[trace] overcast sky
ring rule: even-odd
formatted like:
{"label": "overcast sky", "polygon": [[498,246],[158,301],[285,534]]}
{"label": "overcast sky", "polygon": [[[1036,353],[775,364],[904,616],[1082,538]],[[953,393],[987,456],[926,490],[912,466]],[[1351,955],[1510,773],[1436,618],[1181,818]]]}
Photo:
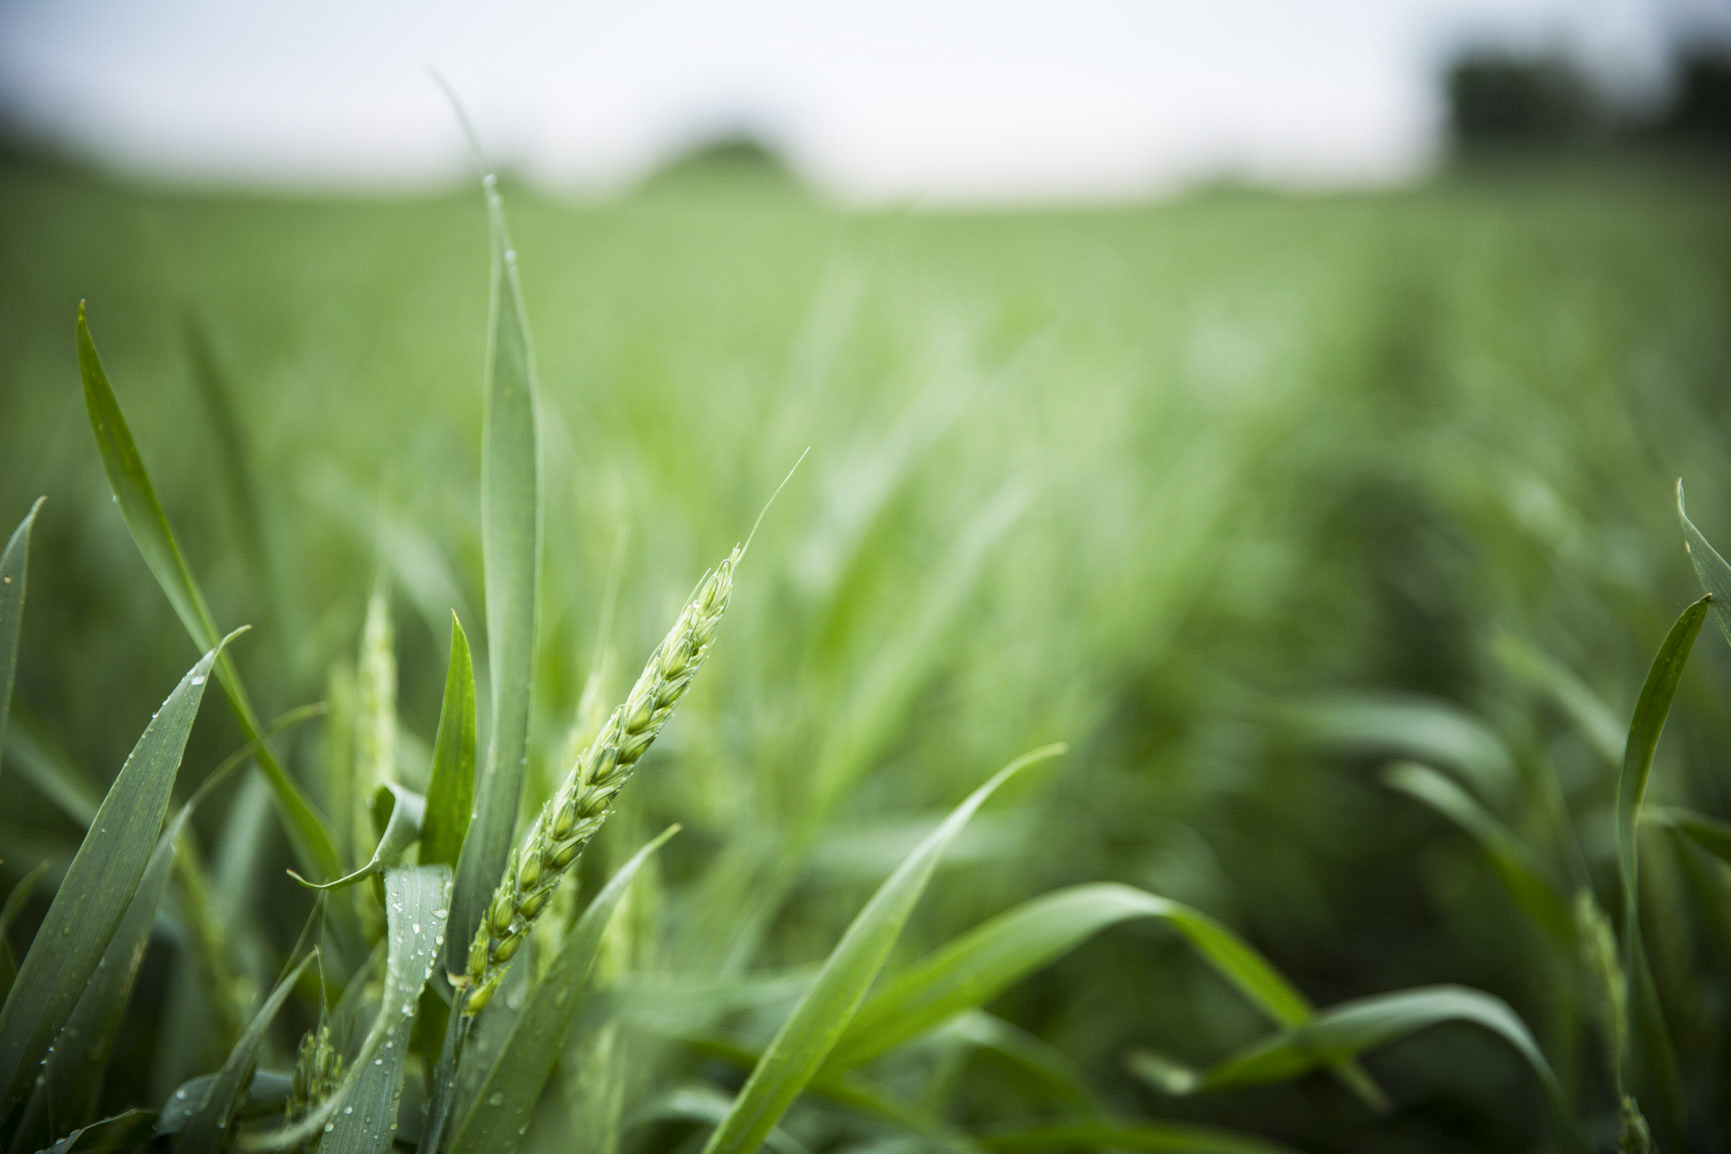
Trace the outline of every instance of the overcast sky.
{"label": "overcast sky", "polygon": [[1226,174],[1288,186],[1397,181],[1423,169],[1441,139],[1440,64],[1460,43],[1561,47],[1587,62],[1607,85],[1638,97],[1662,84],[1669,45],[1681,34],[1731,26],[1731,0],[877,0],[622,0],[615,2],[400,0],[0,0],[0,112],[13,126],[124,170],[167,180],[348,189],[433,187],[464,177],[469,163],[450,108],[429,73],[437,68],[463,97],[493,162],[539,184],[584,194],[621,188],[695,140],[745,129],[779,145],[798,169],[839,196],[856,201],[1085,201],[1147,194]]}

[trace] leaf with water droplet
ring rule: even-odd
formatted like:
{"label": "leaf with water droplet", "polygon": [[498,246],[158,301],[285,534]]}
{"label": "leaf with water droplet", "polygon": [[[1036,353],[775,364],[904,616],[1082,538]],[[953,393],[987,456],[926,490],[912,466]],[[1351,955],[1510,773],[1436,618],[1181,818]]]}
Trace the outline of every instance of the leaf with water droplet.
{"label": "leaf with water droplet", "polygon": [[[451,870],[446,865],[391,868],[385,871],[388,942],[383,991],[375,1019],[340,1084],[323,1104],[298,1123],[248,1138],[248,1149],[279,1150],[302,1145],[320,1134],[319,1154],[382,1154],[390,1148],[402,1091],[414,1011],[438,948],[430,934],[408,932],[412,924],[430,925],[432,912],[450,901]],[[339,1126],[331,1123],[339,1116],[345,1118]]]}
{"label": "leaf with water droplet", "polygon": [[79,847],[0,1012],[0,1116],[9,1113],[31,1083],[34,1072],[96,970],[134,898],[160,834],[185,747],[204,689],[191,683],[192,676],[209,672],[227,638],[203,657],[178,684],[136,744],[104,798],[93,827]]}

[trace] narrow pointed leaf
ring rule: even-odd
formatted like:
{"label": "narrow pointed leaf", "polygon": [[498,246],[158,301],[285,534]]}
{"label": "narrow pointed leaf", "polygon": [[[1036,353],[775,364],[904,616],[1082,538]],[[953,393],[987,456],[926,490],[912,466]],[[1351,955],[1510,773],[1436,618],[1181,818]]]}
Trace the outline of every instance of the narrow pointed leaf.
{"label": "narrow pointed leaf", "polygon": [[322,1135],[319,1151],[381,1151],[390,1149],[403,1084],[415,1009],[427,980],[438,962],[447,930],[451,884],[450,868],[438,865],[393,868],[385,872],[387,939],[384,986],[376,1016],[338,1086],[322,1104],[297,1123],[247,1137],[247,1149],[278,1150],[296,1147]]}
{"label": "narrow pointed leaf", "polygon": [[[1311,1017],[1311,1004],[1254,949],[1212,918],[1178,902],[1118,883],[1081,885],[1033,899],[981,925],[887,985],[860,1009],[825,1065],[825,1070],[841,1071],[873,1059],[954,1016],[984,1004],[1016,982],[1109,927],[1128,920],[1153,918],[1170,924],[1219,973],[1277,1025],[1296,1025]],[[1381,1096],[1361,1072],[1349,1080],[1373,1103],[1381,1104]]]}
{"label": "narrow pointed leaf", "polygon": [[204,1085],[203,1096],[187,1118],[178,1148],[179,1154],[214,1154],[229,1148],[228,1131],[237,1119],[253,1078],[256,1054],[267,1030],[303,972],[318,954],[311,951],[281,979],[268,995],[216,1075]]}
{"label": "narrow pointed leaf", "polygon": [[1715,614],[1727,641],[1731,643],[1731,566],[1690,520],[1685,510],[1683,484],[1679,479],[1677,486],[1677,509],[1689,557],[1704,591],[1711,597]]}
{"label": "narrow pointed leaf", "polygon": [[80,1124],[94,1116],[97,1092],[144,956],[161,897],[171,876],[176,840],[192,812],[185,806],[160,837],[128,909],[90,981],[81,994],[42,1071],[42,1075],[30,1100],[21,1130],[36,1125]]}
{"label": "narrow pointed leaf", "polygon": [[1617,845],[1625,908],[1625,936],[1630,938],[1637,923],[1638,885],[1637,825],[1656,750],[1683,670],[1706,614],[1710,598],[1704,598],[1685,609],[1668,634],[1654,660],[1638,700],[1629,732],[1618,784],[1617,819]]}
{"label": "narrow pointed leaf", "polygon": [[494,180],[488,176],[486,190],[492,237],[493,282],[482,455],[482,540],[491,703],[488,752],[478,784],[475,819],[459,855],[447,965],[452,974],[463,972],[468,944],[503,873],[512,842],[527,754],[540,540],[540,490],[534,366],[516,266]]}
{"label": "narrow pointed leaf", "polygon": [[148,1110],[134,1109],[77,1129],[44,1149],[43,1154],[101,1154],[108,1151],[138,1149],[149,1139],[156,1114]]}
{"label": "narrow pointed leaf", "polygon": [[552,964],[523,1007],[456,1129],[451,1150],[514,1151],[559,1057],[581,993],[600,951],[604,931],[640,868],[679,828],[676,824],[637,851],[594,898],[566,938]]}
{"label": "narrow pointed leaf", "polygon": [[1132,1070],[1166,1093],[1180,1094],[1285,1081],[1327,1064],[1352,1058],[1436,1025],[1451,1022],[1473,1023],[1499,1036],[1526,1062],[1541,1083],[1563,1138],[1574,1150],[1586,1149],[1568,1116],[1559,1082],[1524,1022],[1505,1002],[1481,991],[1442,984],[1369,997],[1327,1008],[1305,1024],[1281,1032],[1204,1071],[1193,1071],[1147,1054],[1132,1058]]}
{"label": "narrow pointed leaf", "polygon": [[183,753],[214,661],[222,648],[219,643],[185,675],[150,722],[115,779],[54,898],[0,1014],[0,1115],[7,1113],[22,1096],[55,1034],[59,1031],[107,949],[136,892],[160,834]]}
{"label": "narrow pointed leaf", "polygon": [[1023,1128],[1000,1130],[980,1137],[980,1145],[996,1154],[1056,1154],[1061,1151],[1111,1150],[1181,1154],[1293,1154],[1290,1147],[1254,1136],[1197,1124],[1157,1121],[1122,1121],[1111,1119],[1089,1119],[1064,1122],[1043,1123]]}
{"label": "narrow pointed leaf", "polygon": [[[77,322],[77,343],[87,414],[112,491],[133,541],[187,632],[201,649],[216,647],[220,632],[173,533],[94,346],[81,303]],[[340,873],[343,864],[324,820],[267,747],[261,745],[258,760],[273,788],[289,836],[303,867],[322,876]],[[247,739],[260,737],[260,722],[232,661],[220,654],[215,672]]]}
{"label": "narrow pointed leaf", "polygon": [[476,735],[476,710],[474,677],[469,644],[457,615],[452,612],[450,655],[427,795],[427,813],[422,833],[421,864],[447,864],[455,868],[474,807]]}
{"label": "narrow pointed leaf", "polygon": [[12,534],[0,556],[0,752],[4,749],[25,594],[30,536],[34,520],[42,504],[40,497]]}
{"label": "narrow pointed leaf", "polygon": [[101,803],[104,791],[29,714],[21,714],[13,717],[8,734],[8,767],[71,820],[83,827],[88,827]]}
{"label": "narrow pointed leaf", "polygon": [[[195,1110],[203,1103],[209,1088],[218,1078],[219,1074],[206,1074],[190,1079],[177,1087],[157,1113],[154,1129],[157,1135],[175,1135],[183,1132]],[[242,1118],[257,1116],[266,1111],[280,1114],[292,1091],[293,1075],[276,1071],[262,1070],[253,1074],[242,1100],[240,1114]]]}
{"label": "narrow pointed leaf", "polygon": [[384,830],[368,862],[344,876],[322,883],[309,881],[294,871],[288,871],[296,881],[310,889],[325,890],[345,888],[385,871],[399,862],[405,852],[420,837],[427,802],[418,794],[393,782],[380,787],[375,793],[375,806],[389,803],[390,809]]}
{"label": "narrow pointed leaf", "polygon": [[1049,746],[1032,752],[1007,765],[971,795],[900,864],[857,915],[803,997],[773,1039],[737,1097],[729,1113],[707,1143],[704,1154],[748,1154],[756,1149],[814,1077],[849,1025],[866,992],[882,966],[948,845],[990,795],[1012,776],[1028,766],[1063,752],[1063,746]]}
{"label": "narrow pointed leaf", "polygon": [[334,1094],[317,1154],[383,1154],[391,1149],[405,1077],[414,1010],[426,982],[437,964],[448,911],[450,868],[440,865],[388,870],[385,879],[389,942],[386,987],[370,1042],[382,1031],[386,1043],[382,1051],[364,1046],[353,1067],[358,1074],[353,1087],[339,1089],[342,1111],[335,1110],[340,1097]]}
{"label": "narrow pointed leaf", "polygon": [[1568,904],[1544,876],[1543,868],[1528,848],[1502,823],[1457,783],[1430,768],[1410,762],[1393,765],[1384,773],[1384,783],[1436,810],[1476,840],[1520,906],[1552,937],[1564,943],[1574,940],[1573,914]]}

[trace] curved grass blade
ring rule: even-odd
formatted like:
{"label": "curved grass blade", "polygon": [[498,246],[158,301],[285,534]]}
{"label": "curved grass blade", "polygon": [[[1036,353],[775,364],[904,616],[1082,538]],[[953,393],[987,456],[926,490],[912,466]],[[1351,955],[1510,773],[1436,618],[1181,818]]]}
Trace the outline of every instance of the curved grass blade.
{"label": "curved grass blade", "polygon": [[894,870],[855,918],[813,982],[775,1036],[724,1119],[704,1148],[704,1154],[751,1154],[815,1076],[847,1028],[949,843],[991,794],[1023,768],[1063,753],[1063,745],[1039,748],[1008,764],[968,798]]}
{"label": "curved grass blade", "polygon": [[[154,1129],[157,1135],[176,1135],[184,1130],[193,1113],[204,1100],[209,1088],[218,1078],[218,1074],[206,1074],[190,1079],[177,1087],[157,1113]],[[240,1114],[242,1118],[255,1117],[266,1111],[280,1112],[292,1092],[293,1080],[291,1075],[275,1071],[263,1070],[254,1073],[243,1097]]]}
{"label": "curved grass blade", "polygon": [[458,858],[447,966],[452,974],[464,973],[468,947],[504,871],[513,839],[528,745],[540,540],[540,488],[534,364],[516,265],[493,175],[484,180],[492,239],[492,297],[482,454],[482,543],[491,702],[488,751],[478,784],[474,820]]}
{"label": "curved grass blade", "polygon": [[67,871],[0,1013],[0,1116],[7,1114],[21,1097],[46,1052],[100,962],[133,899],[160,834],[183,753],[213,664],[232,634],[200,659],[168,696],[125,761]]}
{"label": "curved grass blade", "polygon": [[1001,1130],[979,1137],[980,1145],[996,1154],[1049,1154],[1069,1150],[1112,1150],[1182,1154],[1293,1154],[1290,1147],[1254,1136],[1202,1125],[1159,1121],[1123,1121],[1111,1119],[1086,1119]]}
{"label": "curved grass blade", "polygon": [[192,811],[185,805],[158,840],[131,903],[91,979],[77,1001],[46,1060],[18,1129],[23,1134],[37,1127],[63,1128],[67,1123],[81,1124],[94,1117],[102,1078],[146,949],[160,900],[171,874],[176,842]]}
{"label": "curved grass blade", "polygon": [[1570,907],[1544,875],[1543,867],[1524,843],[1459,784],[1428,767],[1407,761],[1390,766],[1383,775],[1384,783],[1430,807],[1467,832],[1478,843],[1522,909],[1558,942],[1567,943],[1574,939],[1574,916]]}
{"label": "curved grass blade", "polygon": [[359,868],[341,877],[322,883],[311,882],[292,870],[287,871],[300,884],[313,890],[330,890],[348,887],[380,873],[399,861],[408,848],[420,837],[426,808],[426,800],[418,794],[392,781],[381,786],[374,793],[374,813],[382,804],[390,806],[385,828],[369,861]]}
{"label": "curved grass blade", "polygon": [[[396,1127],[413,1022],[413,1010],[438,961],[449,895],[450,875],[448,867],[442,865],[388,870],[386,881],[390,950],[387,960],[387,983],[378,1021],[389,1031],[384,1050],[367,1057],[365,1047],[356,1062],[359,1076],[351,1088],[334,1096],[317,1154],[383,1154],[391,1149]],[[340,1114],[334,1110],[339,1095],[344,1105]]]}
{"label": "curved grass blade", "polygon": [[1683,484],[1680,478],[1677,484],[1677,512],[1684,535],[1686,548],[1701,585],[1713,601],[1715,614],[1728,642],[1731,642],[1731,567],[1686,515]]}
{"label": "curved grass blade", "polygon": [[1542,1085],[1562,1139],[1573,1149],[1585,1151],[1585,1144],[1571,1120],[1557,1078],[1522,1019],[1501,999],[1461,986],[1441,985],[1421,987],[1360,999],[1329,1008],[1302,1025],[1281,1032],[1204,1071],[1194,1071],[1144,1053],[1132,1058],[1132,1070],[1166,1093],[1179,1094],[1284,1081],[1327,1064],[1341,1062],[1444,1022],[1473,1023],[1499,1036],[1525,1060]]}
{"label": "curved grass blade", "polygon": [[135,1109],[90,1124],[72,1132],[44,1149],[41,1154],[102,1154],[109,1151],[141,1148],[150,1136],[156,1116],[151,1110]]}
{"label": "curved grass blade", "polygon": [[1636,830],[1654,757],[1679,681],[1711,600],[1710,595],[1688,606],[1671,628],[1652,664],[1638,700],[1629,731],[1618,786],[1617,819],[1617,845],[1624,900],[1626,937],[1637,923],[1638,864]]}
{"label": "curved grass blade", "polygon": [[319,1151],[381,1151],[390,1149],[402,1089],[415,1009],[428,978],[436,967],[447,931],[451,882],[450,868],[440,865],[392,868],[385,872],[387,934],[384,988],[375,1019],[337,1088],[319,1107],[292,1125],[245,1137],[245,1149],[278,1150],[299,1146],[322,1135]]}
{"label": "curved grass blade", "polygon": [[[134,543],[188,633],[201,648],[217,648],[219,633],[215,620],[174,536],[91,339],[81,301],[77,325],[77,343],[86,409],[112,492]],[[343,867],[335,842],[320,815],[266,745],[261,745],[257,760],[272,785],[291,840],[303,867],[324,876],[338,874]],[[220,655],[215,671],[245,736],[251,741],[260,738],[260,722],[232,661]]]}
{"label": "curved grass blade", "polygon": [[4,748],[25,594],[30,536],[34,520],[44,500],[40,497],[13,532],[0,556],[0,752]]}
{"label": "curved grass blade", "polygon": [[23,909],[36,885],[48,870],[49,863],[45,860],[40,862],[20,878],[6,898],[4,905],[0,907],[0,1002],[9,994],[17,974],[16,958],[11,949],[8,935],[11,927]]}
{"label": "curved grass blade", "polygon": [[675,824],[637,851],[594,898],[566,938],[552,964],[525,1004],[455,1131],[451,1150],[514,1151],[560,1055],[579,997],[598,956],[605,928],[641,866],[681,828]]}
{"label": "curved grass blade", "polygon": [[317,955],[316,949],[307,954],[272,989],[216,1074],[205,1087],[202,1098],[187,1117],[178,1148],[179,1154],[214,1154],[229,1148],[228,1129],[235,1121],[253,1080],[256,1053],[266,1031],[302,974]]}
{"label": "curved grass blade", "polygon": [[[1309,1002],[1251,947],[1211,917],[1177,902],[1118,883],[1085,884],[1033,899],[981,925],[893,981],[859,1010],[824,1067],[832,1072],[848,1069],[881,1055],[954,1016],[988,1002],[1011,985],[1109,927],[1131,919],[1152,918],[1168,923],[1200,952],[1210,965],[1276,1024],[1292,1026],[1308,1020],[1313,1012]],[[1380,1108],[1384,1099],[1361,1070],[1343,1074],[1355,1091]]]}
{"label": "curved grass blade", "polygon": [[426,819],[423,826],[420,858],[421,864],[447,864],[455,868],[470,821],[474,803],[476,738],[476,706],[472,659],[466,635],[454,610],[451,621],[450,656],[426,800]]}
{"label": "curved grass blade", "polygon": [[1621,1056],[1620,1066],[1626,1080],[1660,1102],[1655,1118],[1662,1144],[1675,1146],[1683,1131],[1683,1097],[1676,1054],[1661,1011],[1642,941],[1639,916],[1637,827],[1656,750],[1683,671],[1712,599],[1711,594],[1685,608],[1667,635],[1652,664],[1634,710],[1618,782],[1617,819],[1617,847],[1623,894],[1623,971],[1629,983],[1635,1030],[1645,1062],[1638,1072],[1632,1051]]}

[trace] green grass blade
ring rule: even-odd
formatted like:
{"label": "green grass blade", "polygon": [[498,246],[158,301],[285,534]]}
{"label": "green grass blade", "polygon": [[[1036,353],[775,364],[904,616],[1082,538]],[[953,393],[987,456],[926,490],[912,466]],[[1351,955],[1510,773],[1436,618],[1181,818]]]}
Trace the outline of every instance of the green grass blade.
{"label": "green grass blade", "polygon": [[[184,627],[200,648],[216,648],[220,632],[167,520],[91,338],[81,302],[77,321],[77,345],[88,417],[113,494],[133,541]],[[305,795],[265,745],[259,751],[259,763],[273,787],[289,836],[304,868],[325,876],[340,873],[343,864],[329,829]],[[219,656],[215,672],[247,739],[260,737],[260,722],[234,666],[226,656]]]}
{"label": "green grass blade", "polygon": [[513,838],[527,753],[540,544],[540,487],[534,367],[516,265],[494,179],[487,176],[486,190],[492,237],[493,282],[482,456],[482,542],[491,702],[488,754],[477,784],[475,818],[459,855],[447,963],[450,973],[463,973],[469,943],[506,865]]}
{"label": "green grass blade", "polygon": [[1731,643],[1731,566],[1690,520],[1685,509],[1683,484],[1680,478],[1677,484],[1677,512],[1684,535],[1686,548],[1701,585],[1712,600],[1716,616],[1727,641]]}
{"label": "green grass blade", "polygon": [[836,1072],[872,1060],[958,1014],[985,1004],[1016,982],[1048,964],[1103,930],[1130,919],[1153,918],[1171,923],[1220,972],[1277,1024],[1294,1025],[1310,1016],[1310,1004],[1255,951],[1211,918],[1179,903],[1125,885],[1102,883],[1082,885],[1035,898],[986,922],[895,979],[862,1006],[825,1065]]}
{"label": "green grass blade", "polygon": [[814,1077],[846,1029],[929,880],[943,851],[988,797],[1019,770],[1063,752],[1063,746],[1047,746],[1016,759],[976,790],[900,864],[855,918],[813,982],[775,1036],[724,1119],[704,1148],[704,1154],[749,1154],[756,1149]]}
{"label": "green grass blade", "polygon": [[42,861],[20,878],[6,898],[4,905],[0,907],[0,1002],[9,995],[17,975],[17,962],[10,945],[9,936],[10,929],[24,908],[36,885],[46,873],[50,864],[46,861]]}
{"label": "green grass blade", "polygon": [[44,1149],[41,1154],[104,1154],[109,1151],[140,1149],[149,1140],[156,1116],[151,1110],[133,1109],[77,1129]]}
{"label": "green grass blade", "polygon": [[391,1149],[405,1077],[415,1007],[427,980],[437,966],[448,913],[450,870],[444,865],[388,869],[385,880],[389,948],[386,965],[386,983],[378,1018],[352,1068],[354,1085],[340,1086],[324,1110],[326,1128],[317,1154],[383,1154]]}
{"label": "green grass blade", "polygon": [[[1121,884],[1101,883],[1078,886],[1031,900],[983,924],[893,981],[861,1008],[825,1064],[825,1071],[843,1071],[879,1056],[959,1014],[983,1005],[1013,984],[1106,929],[1127,920],[1153,918],[1168,923],[1194,947],[1212,967],[1276,1024],[1294,1026],[1312,1016],[1309,1002],[1255,950],[1215,920],[1183,904]],[[1360,1072],[1349,1079],[1368,1100],[1380,1106],[1382,1097]]]}
{"label": "green grass blade", "polygon": [[1404,761],[1388,768],[1383,775],[1384,783],[1432,808],[1458,826],[1476,840],[1520,906],[1552,937],[1563,944],[1574,940],[1574,917],[1569,905],[1545,877],[1543,867],[1528,848],[1506,826],[1456,782],[1428,767]]}
{"label": "green grass blade", "polygon": [[219,646],[208,651],[182,679],[153,718],[124,763],[68,869],[0,1013],[0,1117],[10,1111],[35,1075],[37,1067],[98,965],[132,901],[162,829],[176,775]]}
{"label": "green grass blade", "polygon": [[34,520],[44,500],[39,498],[12,534],[0,556],[0,752],[4,749],[25,595],[30,536]]}
{"label": "green grass blade", "polygon": [[400,861],[404,853],[420,837],[426,809],[425,799],[412,791],[393,782],[379,787],[375,792],[373,809],[376,814],[380,805],[390,805],[385,827],[368,862],[344,876],[322,883],[309,881],[293,870],[288,871],[291,877],[307,888],[317,890],[330,890],[348,887],[383,872]]}
{"label": "green grass blade", "polygon": [[203,1097],[187,1118],[177,1150],[181,1154],[216,1154],[230,1147],[230,1127],[235,1121],[252,1082],[257,1051],[268,1028],[302,974],[317,955],[313,950],[302,958],[272,989],[216,1074],[205,1086]]}
{"label": "green grass blade", "polygon": [[1103,1106],[1089,1083],[1087,1072],[1071,1058],[1044,1040],[984,1011],[976,1010],[963,1014],[950,1028],[956,1037],[1043,1088],[1050,1097],[1079,1112],[1094,1112]]}
{"label": "green grass blade", "polygon": [[[157,1135],[177,1135],[184,1131],[193,1114],[205,1100],[209,1088],[218,1078],[219,1074],[205,1074],[190,1079],[180,1085],[170,1095],[156,1114],[155,1131]],[[292,1091],[292,1075],[269,1070],[255,1072],[249,1082],[241,1103],[240,1115],[243,1119],[260,1117],[266,1112],[280,1114]]]}
{"label": "green grass blade", "polygon": [[672,826],[640,849],[613,877],[591,902],[565,940],[553,962],[523,1008],[456,1129],[451,1150],[514,1151],[560,1055],[580,995],[598,955],[606,926],[642,865],[681,827]]}
{"label": "green grass blade", "polygon": [[159,903],[172,871],[175,843],[192,810],[185,806],[160,837],[133,898],[102,959],[74,1007],[60,1036],[64,1043],[53,1046],[24,1116],[21,1132],[51,1123],[56,1130],[94,1118],[101,1081],[148,943]]}
{"label": "green grass blade", "polygon": [[1111,1150],[1181,1154],[1292,1154],[1291,1148],[1262,1138],[1208,1126],[1162,1121],[1122,1121],[1110,1119],[1086,1119],[1001,1130],[979,1137],[980,1144],[995,1154],[1055,1154],[1060,1151]]}
{"label": "green grass blade", "polygon": [[1686,608],[1667,635],[1650,668],[1638,700],[1628,735],[1618,786],[1617,817],[1617,847],[1624,902],[1625,938],[1632,940],[1638,921],[1638,860],[1636,836],[1640,813],[1657,746],[1684,668],[1707,611],[1711,598],[1705,597]]}
{"label": "green grass blade", "polygon": [[246,1149],[279,1150],[298,1147],[323,1134],[319,1151],[376,1151],[389,1150],[402,1089],[415,1008],[427,981],[436,966],[447,931],[451,883],[450,868],[440,865],[393,868],[385,872],[387,939],[384,987],[375,1019],[336,1090],[318,1108],[291,1125],[247,1137]]}
{"label": "green grass blade", "polygon": [[476,737],[476,704],[472,660],[468,641],[456,613],[452,613],[448,671],[437,731],[427,795],[427,811],[422,833],[421,864],[446,864],[455,867],[469,826],[474,804]]}
{"label": "green grass blade", "polygon": [[1475,1024],[1497,1035],[1522,1057],[1540,1081],[1563,1139],[1574,1149],[1586,1149],[1569,1116],[1557,1078],[1522,1019],[1502,1000],[1470,988],[1439,984],[1360,999],[1329,1008],[1301,1026],[1287,1029],[1204,1071],[1191,1071],[1145,1054],[1133,1059],[1133,1070],[1163,1091],[1176,1094],[1285,1081],[1330,1063],[1343,1061],[1449,1021]]}

